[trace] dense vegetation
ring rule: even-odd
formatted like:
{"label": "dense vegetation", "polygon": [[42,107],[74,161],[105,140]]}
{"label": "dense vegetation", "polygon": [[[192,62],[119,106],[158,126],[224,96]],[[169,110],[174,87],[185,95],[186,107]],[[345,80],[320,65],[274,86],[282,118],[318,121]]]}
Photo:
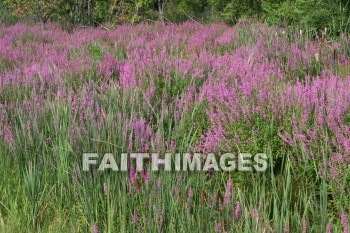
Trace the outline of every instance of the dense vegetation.
{"label": "dense vegetation", "polygon": [[[259,24],[241,23],[233,27],[222,24],[201,25],[197,23],[120,26],[115,30],[77,29],[70,33],[62,30],[58,24],[0,26],[0,178],[0,232],[243,232],[347,232],[350,207],[350,102],[349,35],[343,35],[336,40],[330,40],[326,31],[316,37],[299,30],[294,32]],[[83,152],[109,152],[117,155],[121,152],[156,152],[167,152],[230,152],[267,153],[270,165],[265,173],[219,172],[136,172],[131,166],[128,172],[81,171]]]}
{"label": "dense vegetation", "polygon": [[337,34],[341,31],[343,32],[349,28],[349,12],[350,6],[347,0],[53,0],[34,0],[30,1],[24,0],[0,0],[0,20],[14,22],[13,15],[20,16],[28,16],[35,20],[43,22],[51,21],[68,22],[73,25],[96,26],[104,25],[108,28],[118,24],[159,21],[169,23],[177,23],[190,20],[200,22],[225,22],[231,25],[248,18],[267,22],[274,25],[282,25],[286,27],[293,26],[304,27],[309,30],[323,30],[328,27],[328,32]]}
{"label": "dense vegetation", "polygon": [[[0,178],[0,232],[271,232],[349,232],[350,203],[350,7],[348,0],[31,0],[0,0]],[[137,172],[131,163],[128,172],[102,172],[92,169],[88,172],[82,171],[82,156],[83,152],[112,153],[117,156],[122,152],[170,153],[181,152],[215,153],[218,157],[224,153],[266,153],[269,165],[267,172],[151,172],[147,163],[145,172]]]}

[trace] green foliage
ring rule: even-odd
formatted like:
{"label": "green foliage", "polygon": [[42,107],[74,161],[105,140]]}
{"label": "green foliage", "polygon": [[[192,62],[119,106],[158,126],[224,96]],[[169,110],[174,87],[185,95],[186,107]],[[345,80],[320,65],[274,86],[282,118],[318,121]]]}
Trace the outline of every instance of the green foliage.
{"label": "green foliage", "polygon": [[2,0],[0,0],[0,26],[2,22],[3,23],[11,24],[16,23],[18,20],[18,18],[12,14],[12,10],[8,7],[5,4]]}
{"label": "green foliage", "polygon": [[335,1],[325,0],[287,0],[283,1],[273,0],[264,0],[262,3],[262,7],[265,12],[265,19],[271,24],[276,24],[283,23],[288,26],[295,25],[306,27],[312,31],[319,31],[328,28],[332,30],[336,33],[343,29],[347,29],[348,25],[348,5],[339,0]]}
{"label": "green foliage", "polygon": [[246,1],[240,0],[232,0],[228,2],[228,3],[224,8],[221,14],[225,22],[230,23],[228,24],[233,24],[237,23],[240,19],[250,16],[252,16],[259,17],[260,11],[260,5],[259,1],[255,0]]}
{"label": "green foliage", "polygon": [[176,1],[172,1],[169,6],[166,12],[166,16],[170,21],[175,22],[181,22],[192,19],[196,19],[200,21],[204,19],[204,18],[208,18],[209,4],[207,0],[180,0]]}
{"label": "green foliage", "polygon": [[97,45],[95,44],[89,44],[86,46],[88,54],[92,57],[92,59],[96,61],[97,60],[101,58],[102,56],[103,58],[104,53],[103,49]]}
{"label": "green foliage", "polygon": [[[350,18],[348,17],[350,6],[347,0],[246,0],[169,0],[164,8],[164,18],[166,22],[180,23],[189,20],[193,20],[201,22],[212,22],[223,21],[231,25],[250,17],[266,21],[272,25],[282,25],[290,27],[301,27],[313,32],[326,29],[334,34],[347,33],[350,25]],[[89,1],[75,0],[57,0],[53,1],[43,0],[28,1],[22,0],[0,0],[0,22],[3,21],[10,23],[16,22],[18,16],[35,16],[38,21],[45,22],[49,20],[68,21],[73,24],[90,25],[100,26],[102,24],[112,25],[119,24],[133,24],[141,22],[150,22],[160,20],[159,3],[157,0],[93,0]]]}
{"label": "green foliage", "polygon": [[34,16],[40,21],[44,23],[46,23],[58,10],[63,1],[64,0],[56,0],[52,1],[48,0],[34,0],[30,1],[22,0],[4,0],[4,2],[7,6],[11,7],[14,11],[13,12],[14,15],[23,16],[33,15]]}

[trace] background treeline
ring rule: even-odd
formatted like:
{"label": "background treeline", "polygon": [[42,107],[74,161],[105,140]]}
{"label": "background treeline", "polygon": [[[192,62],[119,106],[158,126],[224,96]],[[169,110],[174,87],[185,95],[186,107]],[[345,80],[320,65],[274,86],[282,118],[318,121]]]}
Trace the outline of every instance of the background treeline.
{"label": "background treeline", "polygon": [[223,21],[229,24],[234,24],[247,18],[285,26],[291,26],[295,25],[308,27],[311,30],[323,30],[325,28],[334,33],[347,31],[349,24],[349,11],[350,9],[349,0],[33,0],[29,1],[25,0],[0,0],[0,22],[10,24],[24,19],[28,20],[45,22],[50,21],[69,23],[70,25],[93,26],[99,26],[103,25],[106,27],[124,23],[133,24],[144,21],[152,22],[153,21],[170,22],[177,23],[189,20],[197,21],[202,23]]}

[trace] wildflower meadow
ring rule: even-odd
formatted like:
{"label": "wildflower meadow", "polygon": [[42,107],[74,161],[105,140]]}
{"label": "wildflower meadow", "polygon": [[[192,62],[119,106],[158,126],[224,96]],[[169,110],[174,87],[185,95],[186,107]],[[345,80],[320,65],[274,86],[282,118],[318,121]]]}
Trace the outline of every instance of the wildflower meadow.
{"label": "wildflower meadow", "polygon": [[[179,24],[142,23],[132,26],[122,25],[113,30],[105,30],[94,28],[76,28],[69,32],[56,23],[25,25],[0,26],[0,232],[277,232],[349,232],[350,210],[350,35],[344,33],[336,37],[329,37],[326,29],[319,33],[303,30],[269,26],[262,23],[241,22],[233,26],[217,23],[203,25],[196,22],[187,22]],[[238,160],[238,153],[266,154],[267,169],[247,171],[233,170],[227,171],[211,169],[192,171],[162,169],[152,170],[150,160],[145,160],[140,170],[133,162],[123,164],[127,170],[117,172],[112,169],[98,170],[98,166],[92,163],[83,171],[83,153],[108,154],[113,155],[120,168],[120,153],[170,154],[175,161],[176,154],[214,154],[219,164],[220,157],[227,153],[234,155],[231,162]]]}

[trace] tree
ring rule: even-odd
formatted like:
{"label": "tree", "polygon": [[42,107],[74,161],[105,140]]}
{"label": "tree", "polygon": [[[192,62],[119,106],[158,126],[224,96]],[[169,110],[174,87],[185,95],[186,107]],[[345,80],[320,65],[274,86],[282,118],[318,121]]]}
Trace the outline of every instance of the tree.
{"label": "tree", "polygon": [[21,16],[25,16],[32,15],[36,16],[39,20],[45,24],[50,18],[59,8],[59,7],[63,0],[33,0],[29,1],[25,0],[5,0],[4,3],[6,4],[13,9],[14,9],[13,13],[16,15]]}
{"label": "tree", "polygon": [[309,31],[320,31],[326,28],[330,29],[334,33],[336,34],[348,29],[349,21],[349,8],[348,0],[286,0],[282,1],[278,0],[262,0],[262,6],[265,12],[265,19],[271,24],[277,24],[282,22],[290,26],[306,27]]}
{"label": "tree", "polygon": [[158,6],[159,20],[160,20],[163,25],[164,23],[164,13],[167,6],[169,5],[170,1],[171,0],[158,0]]}

